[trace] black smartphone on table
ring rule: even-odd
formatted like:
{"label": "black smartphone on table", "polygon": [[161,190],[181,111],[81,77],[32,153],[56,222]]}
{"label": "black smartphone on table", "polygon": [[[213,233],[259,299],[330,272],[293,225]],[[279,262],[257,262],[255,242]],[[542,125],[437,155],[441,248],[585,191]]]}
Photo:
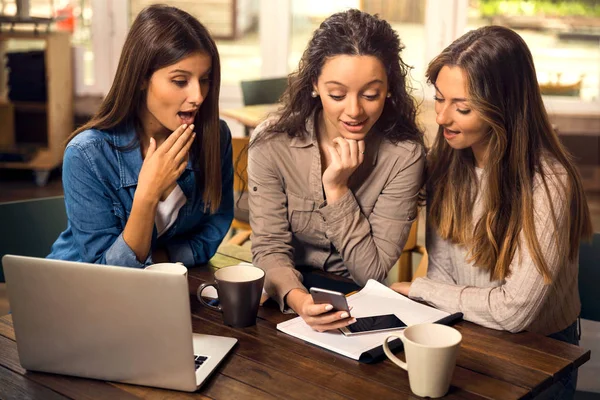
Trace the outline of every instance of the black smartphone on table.
{"label": "black smartphone on table", "polygon": [[357,318],[355,323],[341,328],[340,331],[347,336],[351,336],[361,334],[381,332],[401,329],[406,327],[406,324],[393,314],[388,314],[384,315],[381,315]]}
{"label": "black smartphone on table", "polygon": [[347,301],[346,297],[343,293],[314,287],[311,287],[310,290],[313,300],[314,304],[329,304],[333,306],[333,311],[346,311],[349,313],[350,310]]}

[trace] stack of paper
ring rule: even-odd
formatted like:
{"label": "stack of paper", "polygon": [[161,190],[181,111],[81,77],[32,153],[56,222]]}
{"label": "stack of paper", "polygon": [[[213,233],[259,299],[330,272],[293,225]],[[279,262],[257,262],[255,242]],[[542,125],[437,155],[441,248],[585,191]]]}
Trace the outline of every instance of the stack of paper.
{"label": "stack of paper", "polygon": [[[359,292],[348,297],[348,304],[352,309],[350,314],[354,317],[364,317],[387,314],[394,314],[409,326],[422,323],[430,323],[435,322],[449,315],[445,312],[413,301],[401,295],[384,285],[374,280],[369,280],[366,286]],[[381,345],[386,337],[398,332],[390,331],[364,334],[346,337],[340,331],[317,332],[308,326],[300,316],[277,325],[277,329],[285,333],[353,359],[358,360],[362,354]]]}

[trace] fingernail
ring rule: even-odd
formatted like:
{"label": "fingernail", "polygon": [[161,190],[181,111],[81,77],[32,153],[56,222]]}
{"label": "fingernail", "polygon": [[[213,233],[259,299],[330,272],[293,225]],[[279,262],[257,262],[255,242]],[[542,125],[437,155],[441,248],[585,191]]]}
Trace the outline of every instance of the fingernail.
{"label": "fingernail", "polygon": [[187,128],[187,124],[183,124],[182,126],[184,130]]}
{"label": "fingernail", "polygon": [[348,325],[355,323],[356,323],[356,318],[352,318],[348,323]]}
{"label": "fingernail", "polygon": [[345,319],[343,318],[348,318],[349,316],[350,315],[346,312],[345,312],[341,314],[340,317],[340,318]]}
{"label": "fingernail", "polygon": [[333,306],[331,305],[326,305],[325,308],[326,311],[329,311],[333,309]]}
{"label": "fingernail", "polygon": [[192,124],[189,126],[192,131],[194,128],[194,124]]}

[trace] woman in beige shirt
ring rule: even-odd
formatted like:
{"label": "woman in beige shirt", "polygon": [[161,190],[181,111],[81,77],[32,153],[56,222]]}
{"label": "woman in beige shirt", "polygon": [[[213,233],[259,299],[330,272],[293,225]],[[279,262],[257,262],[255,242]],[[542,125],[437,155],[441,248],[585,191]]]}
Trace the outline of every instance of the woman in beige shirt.
{"label": "woman in beige shirt", "polygon": [[[428,184],[427,247],[429,258],[427,277],[392,285],[395,290],[412,298],[425,301],[447,312],[462,312],[465,319],[490,328],[513,332],[532,331],[571,343],[577,344],[576,320],[580,310],[578,287],[578,255],[580,239],[591,235],[591,222],[579,174],[550,124],[541,98],[532,57],[523,39],[508,28],[490,26],[471,31],[455,41],[430,63],[426,76],[435,88],[437,122],[440,127],[428,160]],[[571,398],[576,378],[568,378],[554,385],[544,398]]]}
{"label": "woman in beige shirt", "polygon": [[248,169],[253,262],[266,271],[265,290],[283,308],[288,305],[316,330],[334,329],[355,322],[345,312],[330,312],[331,305],[315,305],[302,283],[302,276],[295,266],[305,266],[352,278],[359,285],[365,285],[368,279],[384,280],[401,253],[415,217],[424,164],[423,135],[415,123],[416,105],[406,89],[407,67],[399,57],[402,46],[396,33],[387,22],[356,9],[329,16],[315,32],[300,62],[298,71],[291,75],[280,114],[257,127],[250,145]]}

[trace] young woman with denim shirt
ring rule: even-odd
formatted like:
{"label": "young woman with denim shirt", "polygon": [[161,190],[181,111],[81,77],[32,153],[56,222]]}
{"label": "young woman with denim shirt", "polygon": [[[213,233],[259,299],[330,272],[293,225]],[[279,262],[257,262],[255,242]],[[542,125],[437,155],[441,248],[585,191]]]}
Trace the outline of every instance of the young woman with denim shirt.
{"label": "young woman with denim shirt", "polygon": [[307,267],[350,278],[361,287],[370,279],[384,280],[400,255],[416,216],[418,195],[423,182],[424,153],[423,136],[415,121],[416,106],[407,88],[408,67],[399,56],[403,47],[397,34],[386,21],[357,10],[349,10],[328,17],[315,32],[304,53],[297,72],[290,77],[281,113],[257,128],[250,143],[248,167],[250,219],[253,233],[252,240],[253,263],[266,271],[265,290],[283,308],[289,306],[314,329],[320,331],[336,329],[354,322],[345,311],[331,312],[332,305],[315,304],[303,283],[304,277],[296,267]]}
{"label": "young woman with denim shirt", "polygon": [[124,45],[114,82],[98,113],[87,123],[72,134],[65,151],[63,169],[63,180],[68,226],[53,245],[49,258],[142,268],[151,263],[164,261],[181,262],[188,266],[205,263],[212,257],[227,231],[233,217],[233,173],[230,132],[224,121],[219,121],[218,102],[220,79],[220,62],[215,43],[203,25],[190,15],[174,7],[154,5],[142,10],[132,25]]}
{"label": "young woman with denim shirt", "polygon": [[[455,41],[428,65],[427,78],[436,89],[435,106],[439,130],[428,160],[428,188],[427,237],[428,265],[427,277],[391,285],[394,290],[415,299],[425,301],[447,312],[462,312],[465,319],[490,328],[515,332],[527,330],[577,345],[576,320],[580,311],[578,288],[578,256],[580,240],[591,235],[591,222],[579,173],[550,124],[541,96],[531,53],[522,38],[510,29],[492,26],[471,31]],[[541,398],[572,398],[576,380],[575,373],[552,386]]]}

